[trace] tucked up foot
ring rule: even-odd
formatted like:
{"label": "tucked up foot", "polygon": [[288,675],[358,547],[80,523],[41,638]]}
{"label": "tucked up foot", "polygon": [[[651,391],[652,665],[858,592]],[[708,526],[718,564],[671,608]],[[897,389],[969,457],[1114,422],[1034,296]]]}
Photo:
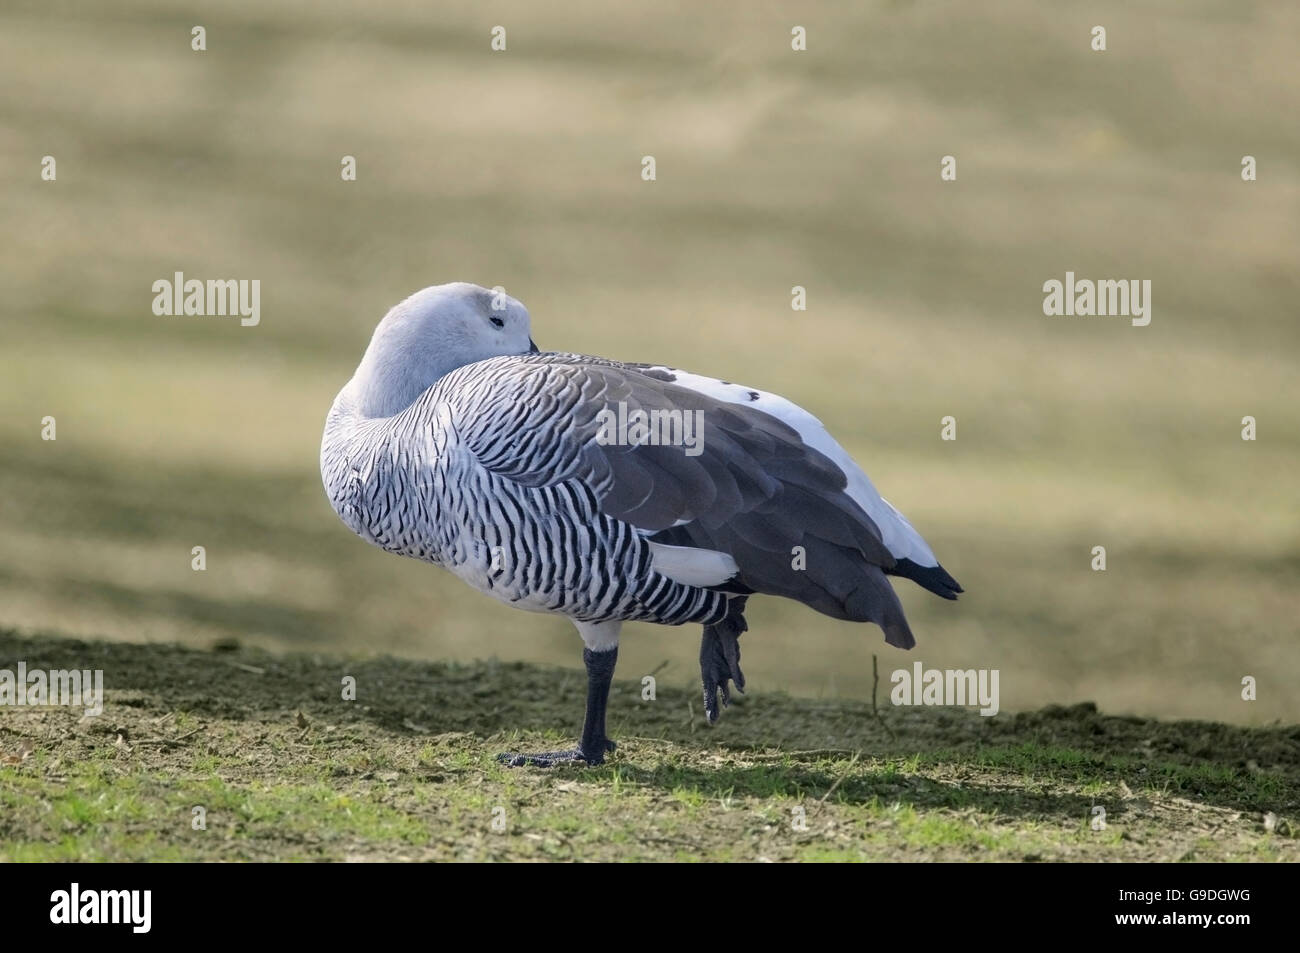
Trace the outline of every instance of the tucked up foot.
{"label": "tucked up foot", "polygon": [[739,665],[740,652],[738,638],[748,627],[743,615],[746,597],[737,597],[730,600],[728,615],[719,623],[704,626],[700,656],[705,716],[709,724],[715,724],[720,716],[719,697],[723,708],[728,707],[731,699],[728,682],[733,682],[739,692],[744,693],[745,679]]}
{"label": "tucked up foot", "polygon": [[604,754],[616,750],[616,744],[608,739],[591,746],[595,749],[592,755],[586,755],[581,747],[565,751],[547,752],[533,754],[523,753],[504,753],[497,756],[498,761],[512,767],[528,766],[545,768],[565,763],[584,762],[589,765],[599,765],[604,763]]}

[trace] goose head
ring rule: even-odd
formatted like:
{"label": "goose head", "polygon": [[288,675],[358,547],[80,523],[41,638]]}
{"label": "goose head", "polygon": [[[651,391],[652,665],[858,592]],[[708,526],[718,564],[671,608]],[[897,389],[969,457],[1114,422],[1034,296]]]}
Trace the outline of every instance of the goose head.
{"label": "goose head", "polygon": [[357,411],[367,417],[387,417],[400,412],[447,373],[465,365],[494,357],[529,353],[537,350],[530,337],[530,317],[522,303],[506,294],[469,283],[459,282],[428,287],[409,296],[390,310],[376,328],[356,373],[346,389]]}

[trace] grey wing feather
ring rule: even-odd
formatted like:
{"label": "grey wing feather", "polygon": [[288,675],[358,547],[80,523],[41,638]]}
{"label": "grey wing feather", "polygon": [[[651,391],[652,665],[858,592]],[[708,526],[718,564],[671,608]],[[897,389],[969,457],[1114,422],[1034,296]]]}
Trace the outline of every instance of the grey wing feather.
{"label": "grey wing feather", "polygon": [[[595,494],[601,513],[634,526],[654,542],[728,552],[740,567],[736,578],[718,588],[738,593],[761,592],[791,597],[836,618],[878,622],[895,645],[913,642],[895,595],[884,574],[897,565],[872,518],[846,493],[846,476],[832,460],[805,444],[797,431],[775,417],[749,405],[730,403],[674,383],[658,370],[578,355],[546,353],[486,361],[503,363],[492,376],[495,387],[461,389],[463,437],[484,467],[526,486],[547,486],[578,479]],[[600,444],[600,412],[623,402],[629,409],[703,411],[702,453],[690,457],[678,446]],[[805,566],[794,569],[796,547],[803,547]]]}

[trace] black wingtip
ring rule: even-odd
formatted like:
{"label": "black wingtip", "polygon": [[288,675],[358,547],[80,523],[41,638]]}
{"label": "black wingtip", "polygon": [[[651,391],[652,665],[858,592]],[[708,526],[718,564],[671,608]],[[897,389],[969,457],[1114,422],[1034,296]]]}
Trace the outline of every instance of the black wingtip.
{"label": "black wingtip", "polygon": [[907,558],[896,560],[896,564],[888,573],[910,579],[927,590],[948,600],[956,600],[958,594],[965,591],[958,582],[945,570],[939,565],[928,567],[922,566]]}

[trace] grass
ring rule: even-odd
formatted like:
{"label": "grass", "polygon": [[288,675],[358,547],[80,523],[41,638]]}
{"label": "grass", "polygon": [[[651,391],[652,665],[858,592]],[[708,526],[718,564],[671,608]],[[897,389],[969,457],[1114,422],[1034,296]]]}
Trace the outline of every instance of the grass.
{"label": "grass", "polygon": [[[1057,861],[1300,860],[1293,819],[1300,813],[1300,728],[1256,728],[1104,716],[1089,704],[986,718],[965,711],[886,708],[877,719],[867,703],[815,701],[762,691],[741,699],[712,730],[702,722],[695,690],[662,681],[653,701],[642,700],[639,681],[618,681],[611,700],[611,727],[620,749],[597,768],[509,769],[494,760],[499,751],[566,746],[581,710],[581,686],[570,672],[518,663],[423,663],[392,658],[340,659],[229,647],[213,652],[0,633],[0,659],[22,658],[31,668],[102,667],[108,692],[104,715],[88,719],[69,709],[9,709],[0,728],[0,860],[711,860],[715,861],[1028,860]],[[357,678],[357,701],[340,700],[343,674]],[[1105,809],[1105,828],[1091,829],[1096,805]],[[1270,812],[1281,819],[1270,832],[1262,821]]]}
{"label": "grass", "polygon": [[[793,13],[671,1],[598,8],[584,1],[422,5],[225,3],[199,14],[166,0],[68,5],[12,0],[0,8],[0,445],[0,627],[65,637],[119,665],[113,716],[82,725],[60,712],[0,712],[0,746],[33,752],[4,771],[4,838],[14,856],[808,856],[1277,857],[1292,843],[1256,829],[1256,813],[1294,811],[1294,779],[1273,749],[1300,718],[1300,533],[1300,322],[1300,139],[1299,6],[1263,0],[1091,4],[1086,13],[1034,0],[801,4],[809,50],[789,50]],[[489,756],[501,747],[567,739],[579,701],[578,641],[568,621],[511,611],[431,569],[360,544],[328,510],[316,468],[323,417],[386,308],[423,285],[458,279],[502,286],[529,306],[540,346],[673,365],[784,394],[819,415],[968,590],[956,605],[899,587],[920,644],[905,655],[867,631],[778,600],[751,601],[744,664],[755,697],[706,734],[690,691],[641,709],[622,691],[619,758],[579,777],[508,775]],[[985,720],[891,710],[885,734],[867,714],[875,653],[884,668],[999,669],[1003,714]],[[1043,317],[1041,286],[1065,273],[1152,280],[1152,323]],[[153,316],[151,283],[175,273],[261,280],[262,323]],[[619,673],[693,681],[695,632],[626,626]],[[344,664],[382,680],[372,701],[341,709],[330,682]],[[190,832],[187,802],[216,804],[206,841]],[[493,834],[483,811],[505,805],[511,834]],[[256,677],[228,664],[236,657],[286,677]],[[208,29],[207,52],[189,49],[195,18]],[[1107,26],[1110,49],[1088,49],[1093,24]],[[494,24],[508,27],[508,51],[489,50]],[[1108,829],[1087,828],[1093,804],[1107,806]],[[958,158],[957,181],[939,180],[942,156]],[[1242,416],[1257,417],[1259,440],[1240,440]],[[340,180],[341,156],[357,157],[357,181]],[[790,310],[792,286],[807,288],[808,311]],[[1258,181],[1239,178],[1245,154],[1258,158]],[[804,806],[810,832],[790,829],[791,808]],[[657,157],[658,180],[640,180],[645,154]],[[958,420],[957,441],[939,439],[946,415]],[[1096,545],[1107,547],[1107,571],[1089,568]],[[39,178],[44,155],[57,159],[57,180]],[[47,635],[21,651],[59,654]]]}
{"label": "grass", "polygon": [[[352,539],[325,505],[316,470],[321,421],[385,308],[417,287],[455,277],[503,285],[530,306],[541,346],[673,364],[786,394],[820,416],[927,538],[969,593],[956,607],[903,587],[927,666],[999,669],[1008,708],[1093,700],[1108,710],[1253,724],[1300,720],[1295,630],[1300,511],[1290,477],[1300,465],[1295,207],[1300,188],[1298,94],[1290,66],[1297,11],[1272,2],[1097,6],[1113,48],[1092,54],[1087,24],[1028,0],[978,10],[956,3],[813,4],[799,9],[810,50],[789,52],[789,14],[654,4],[592,14],[579,4],[494,6],[510,37],[507,53],[491,54],[483,17],[469,4],[381,11],[338,0],[302,11],[237,0],[207,14],[208,52],[189,50],[190,14],[155,0],[63,11],[22,0],[0,12],[0,154],[11,176],[0,198],[0,279],[7,310],[0,361],[0,623],[85,637],[207,645],[228,638],[274,650],[370,651],[468,661],[490,654],[543,664],[577,664],[572,626],[493,605],[448,576],[385,556]],[[751,603],[750,678],[803,696],[864,698],[872,652],[910,664],[871,635],[776,600]],[[1040,285],[1066,271],[1153,279],[1153,325],[1043,318]],[[261,279],[262,323],[153,317],[151,282],[174,273]],[[632,625],[623,646],[625,664],[690,666],[694,641]],[[1260,181],[1240,182],[1239,156],[1258,156]],[[958,155],[958,181],[940,182],[938,158]],[[640,181],[641,155],[658,156],[659,180]],[[358,180],[340,181],[339,157],[358,156]],[[1239,440],[1242,415],[1258,417],[1259,441]],[[808,288],[808,312],[789,310],[794,284]],[[940,441],[940,417],[958,418],[957,441]],[[44,154],[59,160],[56,182],[36,174]],[[1108,571],[1089,569],[1094,545],[1108,547]],[[1244,675],[1260,680],[1256,702],[1239,698]],[[190,570],[193,546],[208,548],[207,571]],[[39,439],[43,416],[57,418],[58,440]]]}

